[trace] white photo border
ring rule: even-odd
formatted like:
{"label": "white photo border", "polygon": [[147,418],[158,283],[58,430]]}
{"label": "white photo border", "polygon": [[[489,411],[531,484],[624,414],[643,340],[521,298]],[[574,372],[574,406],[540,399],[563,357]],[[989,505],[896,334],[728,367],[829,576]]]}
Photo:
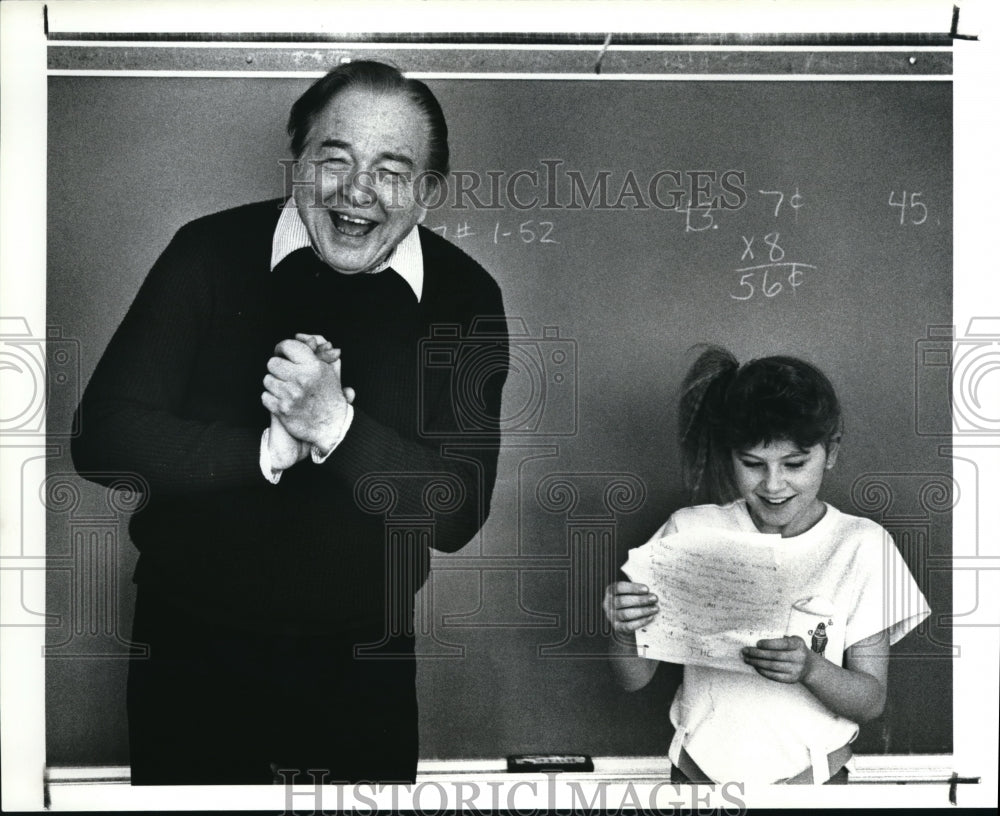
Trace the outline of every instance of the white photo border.
{"label": "white photo border", "polygon": [[[47,44],[44,19],[82,20],[102,31],[135,31],[137,15],[155,27],[184,15],[203,32],[209,25],[230,33],[235,19],[243,31],[288,31],[312,3],[277,14],[273,3],[217,3],[209,16],[192,15],[177,3],[52,3],[2,2],[2,189],[0,193],[0,314],[22,318],[32,327],[45,326],[46,122]],[[997,805],[998,642],[1000,585],[1000,503],[989,499],[1000,495],[1000,437],[953,438],[953,454],[974,462],[979,481],[963,488],[979,492],[979,518],[968,518],[959,504],[954,516],[955,597],[977,597],[977,605],[952,632],[962,655],[954,660],[954,751],[950,763],[959,776],[981,779],[958,790],[960,807]],[[24,461],[45,454],[44,434],[37,441],[6,437],[0,445],[0,500],[4,509],[0,606],[0,718],[4,811],[45,808],[44,626],[22,625],[21,598],[29,599],[32,610],[44,610],[45,514],[24,513],[17,490]],[[973,318],[1000,317],[1000,275],[996,275],[992,197],[1000,179],[990,160],[997,127],[1000,52],[994,41],[1000,34],[994,3],[963,3],[978,27],[979,41],[954,41],[954,323],[960,336]],[[235,788],[142,789],[94,784],[64,805],[73,809],[285,809],[285,791]],[[728,4],[730,15],[742,5],[740,20],[747,31],[825,31],[850,19],[842,4],[789,2]],[[824,806],[946,807],[946,786],[849,786],[843,790],[824,789]],[[867,3],[863,21],[866,31],[940,31],[942,7],[951,3],[915,2],[911,3]],[[651,14],[650,5],[663,8],[670,4],[616,4],[598,3],[574,10],[574,27],[581,31],[605,31],[600,22],[610,19],[635,31],[650,27],[650,20],[676,19]],[[361,2],[335,4],[357,28],[371,19],[394,20],[398,31],[416,31],[427,26],[426,4],[381,3],[398,14],[363,12]],[[745,798],[754,805],[781,807],[818,802],[810,790],[747,789]],[[477,3],[483,15],[474,31],[509,31],[516,16],[505,15],[511,4]],[[679,3],[670,11],[691,14],[691,31],[724,30],[703,4]],[[564,24],[566,4],[541,3],[531,13],[531,30]],[[476,778],[511,782],[482,769]],[[530,807],[530,795],[522,790],[521,807]],[[961,541],[978,542],[978,549],[967,551]],[[461,20],[476,16],[466,6]],[[4,389],[21,387],[4,378]],[[1000,392],[986,395],[1000,405]],[[722,807],[732,802],[714,799]]]}

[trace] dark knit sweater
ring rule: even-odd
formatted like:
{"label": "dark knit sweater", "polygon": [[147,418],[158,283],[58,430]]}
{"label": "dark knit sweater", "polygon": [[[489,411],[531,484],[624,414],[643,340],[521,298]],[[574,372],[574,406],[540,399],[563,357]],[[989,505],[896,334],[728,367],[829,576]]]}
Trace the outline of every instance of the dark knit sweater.
{"label": "dark knit sweater", "polygon": [[[131,519],[130,534],[140,553],[135,579],[221,621],[293,631],[332,630],[412,609],[412,594],[427,578],[427,547],[454,552],[472,538],[486,519],[495,479],[499,440],[498,419],[507,359],[507,341],[500,290],[485,270],[457,248],[421,227],[425,281],[421,301],[393,270],[374,275],[339,275],[316,258],[310,249],[296,251],[271,272],[269,253],[281,203],[271,200],[226,211],[184,225],[156,262],[94,373],[79,408],[81,435],[73,441],[74,463],[85,477],[109,486],[132,473],[139,478],[149,501]],[[354,422],[344,440],[321,466],[306,460],[287,470],[277,486],[266,482],[259,468],[260,437],[270,418],[260,401],[266,364],[277,342],[298,332],[321,333],[342,351],[342,381],[356,390]],[[425,345],[434,327],[448,336]]]}

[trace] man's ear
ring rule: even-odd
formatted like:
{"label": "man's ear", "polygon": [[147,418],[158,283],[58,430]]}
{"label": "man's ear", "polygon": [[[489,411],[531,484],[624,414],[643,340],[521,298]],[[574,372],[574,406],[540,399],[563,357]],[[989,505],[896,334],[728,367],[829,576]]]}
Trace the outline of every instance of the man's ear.
{"label": "man's ear", "polygon": [[841,439],[841,435],[838,433],[828,442],[826,447],[827,451],[827,458],[825,466],[827,470],[831,469],[835,466],[838,456]]}
{"label": "man's ear", "polygon": [[306,178],[306,173],[311,169],[315,173],[315,166],[310,167],[309,163],[304,161],[300,156],[295,156],[292,161],[292,177],[294,182],[312,181],[312,177]]}
{"label": "man's ear", "polygon": [[423,223],[429,210],[427,203],[431,201],[436,202],[435,206],[439,206],[441,202],[439,197],[441,185],[443,180],[439,173],[432,171],[420,173],[415,191],[417,206],[419,210],[417,224]]}

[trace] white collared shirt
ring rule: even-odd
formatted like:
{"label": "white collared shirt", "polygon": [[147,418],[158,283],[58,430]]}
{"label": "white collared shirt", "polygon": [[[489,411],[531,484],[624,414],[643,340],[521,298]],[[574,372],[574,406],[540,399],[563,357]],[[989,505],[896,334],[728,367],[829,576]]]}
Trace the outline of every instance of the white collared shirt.
{"label": "white collared shirt", "polygon": [[[424,275],[422,252],[417,227],[413,227],[383,263],[368,274],[376,274],[391,266],[410,286],[419,302],[421,300]],[[306,227],[300,216],[292,198],[288,198],[283,208],[273,237],[270,269],[273,271],[281,261],[295,250],[311,246]]]}
{"label": "white collared shirt", "polygon": [[[424,274],[422,254],[418,230],[415,225],[382,264],[367,274],[376,274],[390,267],[410,286],[419,302],[421,300]],[[272,272],[283,259],[293,252],[311,245],[308,233],[293,199],[289,198],[284,205],[273,236],[270,268]],[[314,446],[311,450],[311,460],[316,463],[322,463],[336,448],[347,434],[353,419],[353,408],[349,403],[345,417],[332,447],[324,453]],[[279,481],[282,471],[272,469],[269,451],[269,428],[262,434],[259,460],[262,473],[271,482],[275,484]]]}

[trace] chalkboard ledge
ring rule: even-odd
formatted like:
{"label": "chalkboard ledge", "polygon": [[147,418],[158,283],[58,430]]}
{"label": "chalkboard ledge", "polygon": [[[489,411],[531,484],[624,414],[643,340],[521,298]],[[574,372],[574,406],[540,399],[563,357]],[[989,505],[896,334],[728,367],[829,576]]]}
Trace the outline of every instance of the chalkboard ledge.
{"label": "chalkboard ledge", "polygon": [[[48,801],[52,809],[77,808],[103,795],[132,804],[131,794],[139,795],[145,790],[163,791],[168,789],[132,788],[129,784],[129,767],[124,765],[83,767],[53,767],[46,770]],[[915,755],[855,755],[849,784],[949,783],[954,777],[954,758],[949,754],[919,754]],[[417,785],[434,783],[441,787],[450,789],[463,782],[474,780],[480,785],[488,785],[492,782],[511,784],[534,777],[545,778],[544,774],[507,774],[507,759],[424,759],[417,765]],[[595,757],[593,772],[570,772],[559,774],[560,783],[578,781],[582,783],[653,784],[670,779],[670,762],[665,756],[641,757]],[[184,787],[177,792],[194,790]]]}

